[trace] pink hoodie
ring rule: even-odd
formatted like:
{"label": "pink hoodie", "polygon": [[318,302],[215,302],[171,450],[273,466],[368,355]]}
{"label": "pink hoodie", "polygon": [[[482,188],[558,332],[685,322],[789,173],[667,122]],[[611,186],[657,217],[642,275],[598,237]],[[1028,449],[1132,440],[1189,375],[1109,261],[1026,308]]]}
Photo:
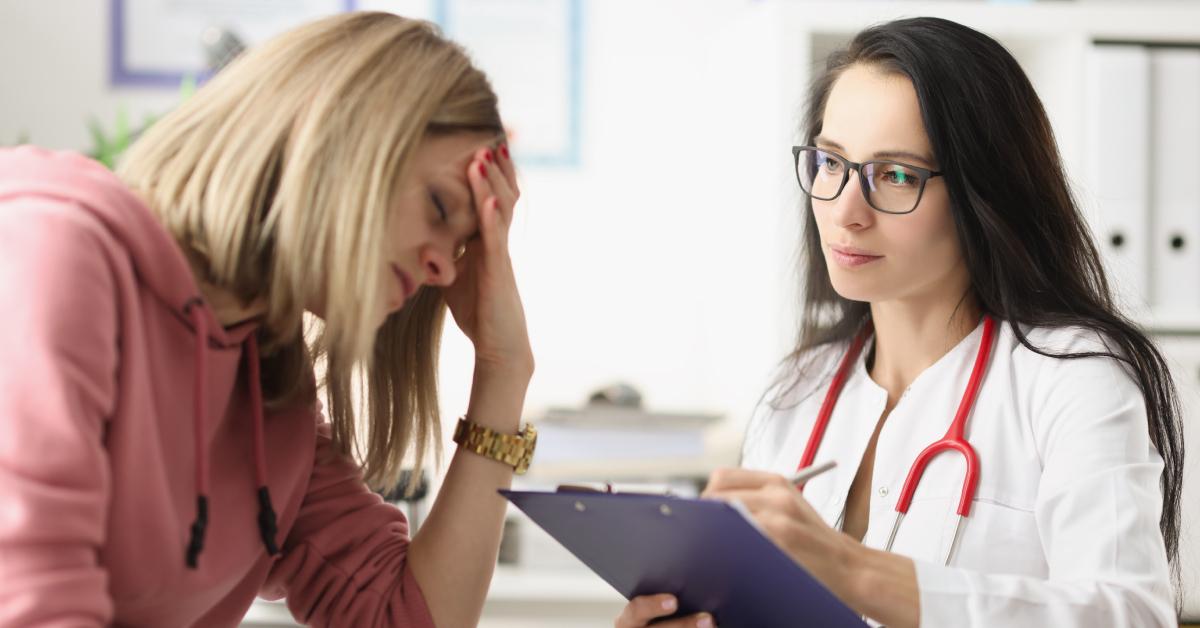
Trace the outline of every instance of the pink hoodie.
{"label": "pink hoodie", "polygon": [[[432,620],[406,559],[409,536],[404,516],[367,489],[355,464],[333,455],[328,430],[314,400],[263,416],[255,360],[243,361],[243,351],[255,355],[253,322],[224,330],[202,300],[182,251],[144,204],[102,166],[79,155],[24,147],[0,150],[0,292],[10,299],[0,318],[0,626],[136,625],[149,626],[235,626],[257,596],[284,598],[297,620],[315,625],[433,626]],[[207,499],[207,526],[198,512],[201,495]],[[279,554],[267,554],[277,540]]]}

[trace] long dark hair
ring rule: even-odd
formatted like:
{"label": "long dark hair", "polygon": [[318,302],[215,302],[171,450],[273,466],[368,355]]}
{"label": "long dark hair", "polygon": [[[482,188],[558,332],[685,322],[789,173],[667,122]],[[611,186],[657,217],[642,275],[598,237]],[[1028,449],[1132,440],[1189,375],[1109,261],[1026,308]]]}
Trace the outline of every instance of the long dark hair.
{"label": "long dark hair", "polygon": [[[806,145],[820,134],[825,105],[834,82],[846,68],[862,63],[907,77],[912,81],[935,158],[943,169],[959,240],[971,280],[971,289],[982,310],[1010,323],[1020,343],[1039,354],[1063,359],[1102,356],[1124,361],[1142,392],[1149,421],[1149,436],[1166,464],[1160,481],[1164,500],[1159,525],[1177,578],[1181,488],[1184,455],[1178,399],[1167,365],[1152,341],[1118,310],[1091,234],[1071,194],[1048,118],[1033,87],[1013,56],[995,40],[970,28],[943,19],[917,18],[888,22],[860,32],[846,48],[830,55],[825,70],[812,84],[804,127]],[[843,299],[832,287],[811,205],[808,198],[801,261],[805,289],[798,343],[787,359],[772,404],[782,405],[805,375],[806,359],[820,345],[848,340],[870,318],[870,304]],[[1052,354],[1030,344],[1020,325],[1051,327],[1078,326],[1099,332],[1112,352]]]}

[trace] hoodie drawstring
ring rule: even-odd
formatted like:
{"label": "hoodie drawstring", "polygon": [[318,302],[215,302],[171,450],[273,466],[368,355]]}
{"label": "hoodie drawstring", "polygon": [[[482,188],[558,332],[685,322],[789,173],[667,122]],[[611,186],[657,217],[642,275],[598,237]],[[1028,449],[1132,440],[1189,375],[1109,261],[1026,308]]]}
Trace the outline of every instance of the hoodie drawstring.
{"label": "hoodie drawstring", "polygon": [[[206,433],[204,420],[207,415],[206,400],[206,374],[208,343],[206,318],[200,307],[204,302],[197,296],[184,305],[184,312],[191,317],[196,337],[194,386],[193,391],[193,417],[195,464],[194,470],[197,501],[197,514],[190,530],[190,538],[186,552],[186,565],[194,570],[197,566],[199,553],[203,550],[204,538],[208,520],[207,496],[209,476]],[[276,543],[277,529],[276,515],[271,503],[267,481],[263,420],[263,408],[257,336],[252,332],[244,343],[247,360],[252,412],[253,455],[259,505],[258,524],[260,535],[269,555],[273,556],[280,553]]]}
{"label": "hoodie drawstring", "polygon": [[191,316],[196,340],[196,345],[194,354],[195,366],[193,393],[194,463],[194,476],[197,506],[196,518],[191,526],[190,537],[186,552],[186,563],[189,568],[196,569],[198,556],[202,550],[208,517],[207,500],[207,491],[209,478],[206,439],[204,419],[207,415],[206,401],[207,332],[207,321],[201,309],[202,301],[198,298],[194,298],[184,305],[185,312]]}
{"label": "hoodie drawstring", "polygon": [[250,389],[253,414],[253,450],[259,505],[258,523],[261,537],[269,555],[273,556],[279,552],[276,544],[277,528],[276,515],[271,504],[267,480],[263,427],[263,409],[258,348],[256,334],[251,334],[246,341],[246,352],[249,364]]}

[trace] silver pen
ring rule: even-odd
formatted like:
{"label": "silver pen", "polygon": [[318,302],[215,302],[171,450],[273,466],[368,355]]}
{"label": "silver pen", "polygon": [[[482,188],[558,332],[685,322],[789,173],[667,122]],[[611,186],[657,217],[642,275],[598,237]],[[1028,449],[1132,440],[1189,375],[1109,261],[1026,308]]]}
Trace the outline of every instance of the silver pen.
{"label": "silver pen", "polygon": [[795,486],[799,487],[808,481],[817,476],[836,467],[836,461],[832,460],[820,464],[809,466],[799,471],[788,479]]}

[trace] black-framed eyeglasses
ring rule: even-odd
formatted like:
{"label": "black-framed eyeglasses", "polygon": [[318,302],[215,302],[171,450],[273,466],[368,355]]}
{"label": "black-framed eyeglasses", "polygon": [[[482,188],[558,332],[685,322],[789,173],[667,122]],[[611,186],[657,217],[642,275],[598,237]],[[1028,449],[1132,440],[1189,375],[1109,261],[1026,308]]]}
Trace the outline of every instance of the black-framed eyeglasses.
{"label": "black-framed eyeglasses", "polygon": [[942,172],[888,160],[877,160],[860,163],[853,162],[833,152],[810,146],[792,146],[796,176],[802,191],[814,199],[826,201],[836,199],[845,188],[851,170],[857,171],[862,194],[870,206],[877,211],[890,214],[907,214],[915,210],[920,201],[926,182],[933,177],[942,176]]}

